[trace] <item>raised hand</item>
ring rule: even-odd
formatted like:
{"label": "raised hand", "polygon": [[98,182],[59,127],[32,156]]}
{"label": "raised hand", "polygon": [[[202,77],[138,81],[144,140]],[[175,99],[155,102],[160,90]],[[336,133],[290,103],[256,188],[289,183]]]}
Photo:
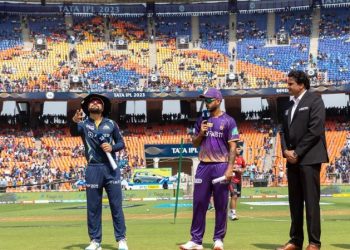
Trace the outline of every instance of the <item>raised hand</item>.
{"label": "raised hand", "polygon": [[84,116],[84,114],[82,109],[78,109],[72,119],[73,122],[78,123],[82,121]]}

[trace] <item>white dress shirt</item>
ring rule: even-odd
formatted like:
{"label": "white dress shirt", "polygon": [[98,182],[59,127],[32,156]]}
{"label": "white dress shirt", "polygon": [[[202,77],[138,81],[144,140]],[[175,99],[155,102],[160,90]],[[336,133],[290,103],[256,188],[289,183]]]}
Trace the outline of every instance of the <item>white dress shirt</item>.
{"label": "white dress shirt", "polygon": [[304,90],[304,92],[300,94],[297,98],[293,97],[292,100],[294,103],[294,104],[291,111],[291,122],[293,119],[293,117],[296,109],[299,103],[303,96],[306,92],[306,90]]}

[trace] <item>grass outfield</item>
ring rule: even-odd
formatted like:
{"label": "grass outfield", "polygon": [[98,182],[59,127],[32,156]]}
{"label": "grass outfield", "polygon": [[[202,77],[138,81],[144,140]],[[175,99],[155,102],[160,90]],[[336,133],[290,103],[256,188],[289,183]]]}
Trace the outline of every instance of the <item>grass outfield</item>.
{"label": "grass outfield", "polygon": [[[26,204],[20,205],[16,204],[0,205],[0,249],[4,250],[33,249],[39,250],[56,249],[84,249],[89,241],[87,234],[86,219],[86,210],[76,208],[86,204]],[[156,206],[173,203],[168,201],[160,201],[158,202],[124,202],[124,205],[136,205],[124,209],[126,217],[128,242],[130,250],[157,250],[178,249],[178,245],[188,240],[192,213],[192,208],[185,205],[179,208],[176,224],[173,223],[173,208],[156,208]],[[250,205],[239,203],[239,213],[240,219],[233,222],[229,220],[227,234],[225,240],[225,250],[244,249],[272,249],[288,240],[288,235],[290,222],[288,206],[264,206]],[[331,203],[327,205],[321,205],[322,213],[322,235],[323,249],[350,249],[349,225],[350,219],[350,198],[322,198],[321,202]],[[103,249],[117,249],[115,245],[109,208],[104,208],[103,213]],[[209,211],[207,217],[207,228],[203,244],[205,249],[211,249],[215,212]],[[267,201],[280,202],[286,200],[276,199],[263,200],[259,199],[255,200],[241,199],[240,202],[262,202]],[[191,204],[191,201],[181,201],[180,204]]]}

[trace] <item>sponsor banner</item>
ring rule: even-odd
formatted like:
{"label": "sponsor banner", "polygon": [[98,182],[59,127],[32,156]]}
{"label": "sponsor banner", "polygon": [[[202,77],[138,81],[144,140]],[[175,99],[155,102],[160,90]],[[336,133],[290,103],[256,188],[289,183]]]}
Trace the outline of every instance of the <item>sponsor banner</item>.
{"label": "sponsor banner", "polygon": [[[232,8],[232,4],[230,4],[226,1],[219,1],[217,2],[185,3],[170,3],[166,4],[162,3],[156,3],[154,9],[148,11],[146,4],[133,3],[109,4],[72,4],[74,3],[56,4],[46,3],[44,6],[39,3],[8,3],[6,2],[0,3],[0,9],[2,12],[19,13],[38,13],[43,14],[47,13],[54,14],[62,13],[69,14],[82,14],[86,15],[91,14],[96,15],[114,15],[135,16],[139,16],[147,14],[151,15],[155,14],[160,16],[181,15],[187,15],[189,16],[197,13],[202,15],[210,13],[225,14]],[[266,12],[270,9],[283,10],[286,8],[297,9],[308,9],[310,5],[308,1],[302,0],[295,0],[293,1],[287,0],[253,1],[247,0],[237,1],[237,9],[244,13],[248,11],[252,12],[257,11],[262,12]],[[322,0],[323,5],[330,5],[349,4],[350,0]]]}
{"label": "sponsor banner", "polygon": [[[181,144],[145,144],[145,154],[146,158],[175,158],[180,156],[181,146]],[[183,144],[182,155],[184,157],[197,157],[199,152],[199,149],[195,147],[191,144]]]}
{"label": "sponsor banner", "polygon": [[350,5],[350,0],[322,0],[323,5],[334,4],[345,4],[349,3]]}
{"label": "sponsor banner", "polygon": [[170,177],[172,173],[172,169],[170,168],[147,168],[143,169],[134,169],[134,172],[131,181],[132,185],[132,189],[138,189],[137,186],[141,189],[161,189],[163,188],[163,184],[165,180],[168,182]]}
{"label": "sponsor banner", "polygon": [[118,14],[130,15],[135,14],[144,15],[145,11],[145,5],[141,4],[122,4],[118,5],[114,4],[109,5],[95,4],[50,4],[48,3],[44,6],[39,4],[31,3],[27,4],[25,3],[21,4],[15,3],[1,3],[0,6],[2,10],[6,12],[19,13],[53,13],[82,14],[107,15],[105,14],[114,15],[120,15]]}
{"label": "sponsor banner", "polygon": [[[98,92],[104,95],[113,101],[120,100],[139,100],[152,99],[173,100],[198,98],[202,91],[182,91],[180,92],[120,92],[116,93],[108,92]],[[0,92],[0,99],[7,100],[49,100],[54,101],[75,99],[79,98],[83,99],[90,93],[84,92],[77,93],[75,92],[40,92],[32,93],[28,92],[24,93],[10,93]],[[263,88],[259,89],[225,89],[221,90],[223,97],[254,97],[283,96],[289,96],[288,89],[284,88]],[[346,93],[350,92],[350,84],[342,84],[337,86],[327,86],[311,87],[310,91],[323,94],[336,93]]]}

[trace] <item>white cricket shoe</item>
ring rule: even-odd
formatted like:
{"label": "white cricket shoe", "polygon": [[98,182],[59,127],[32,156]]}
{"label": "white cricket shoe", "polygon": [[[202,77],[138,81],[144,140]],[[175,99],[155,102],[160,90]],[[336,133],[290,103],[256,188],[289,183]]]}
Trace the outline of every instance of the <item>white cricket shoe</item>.
{"label": "white cricket shoe", "polygon": [[231,220],[238,220],[238,218],[236,214],[231,214],[230,217]]}
{"label": "white cricket shoe", "polygon": [[84,249],[86,250],[102,250],[101,244],[97,242],[94,240],[91,241],[89,246]]}
{"label": "white cricket shoe", "polygon": [[213,248],[213,250],[224,250],[224,246],[222,240],[215,240]]}
{"label": "white cricket shoe", "polygon": [[203,250],[203,246],[195,243],[196,242],[190,241],[187,242],[187,243],[180,246],[180,249],[183,250]]}
{"label": "white cricket shoe", "polygon": [[118,250],[128,250],[127,242],[126,239],[123,239],[119,241],[118,244]]}

